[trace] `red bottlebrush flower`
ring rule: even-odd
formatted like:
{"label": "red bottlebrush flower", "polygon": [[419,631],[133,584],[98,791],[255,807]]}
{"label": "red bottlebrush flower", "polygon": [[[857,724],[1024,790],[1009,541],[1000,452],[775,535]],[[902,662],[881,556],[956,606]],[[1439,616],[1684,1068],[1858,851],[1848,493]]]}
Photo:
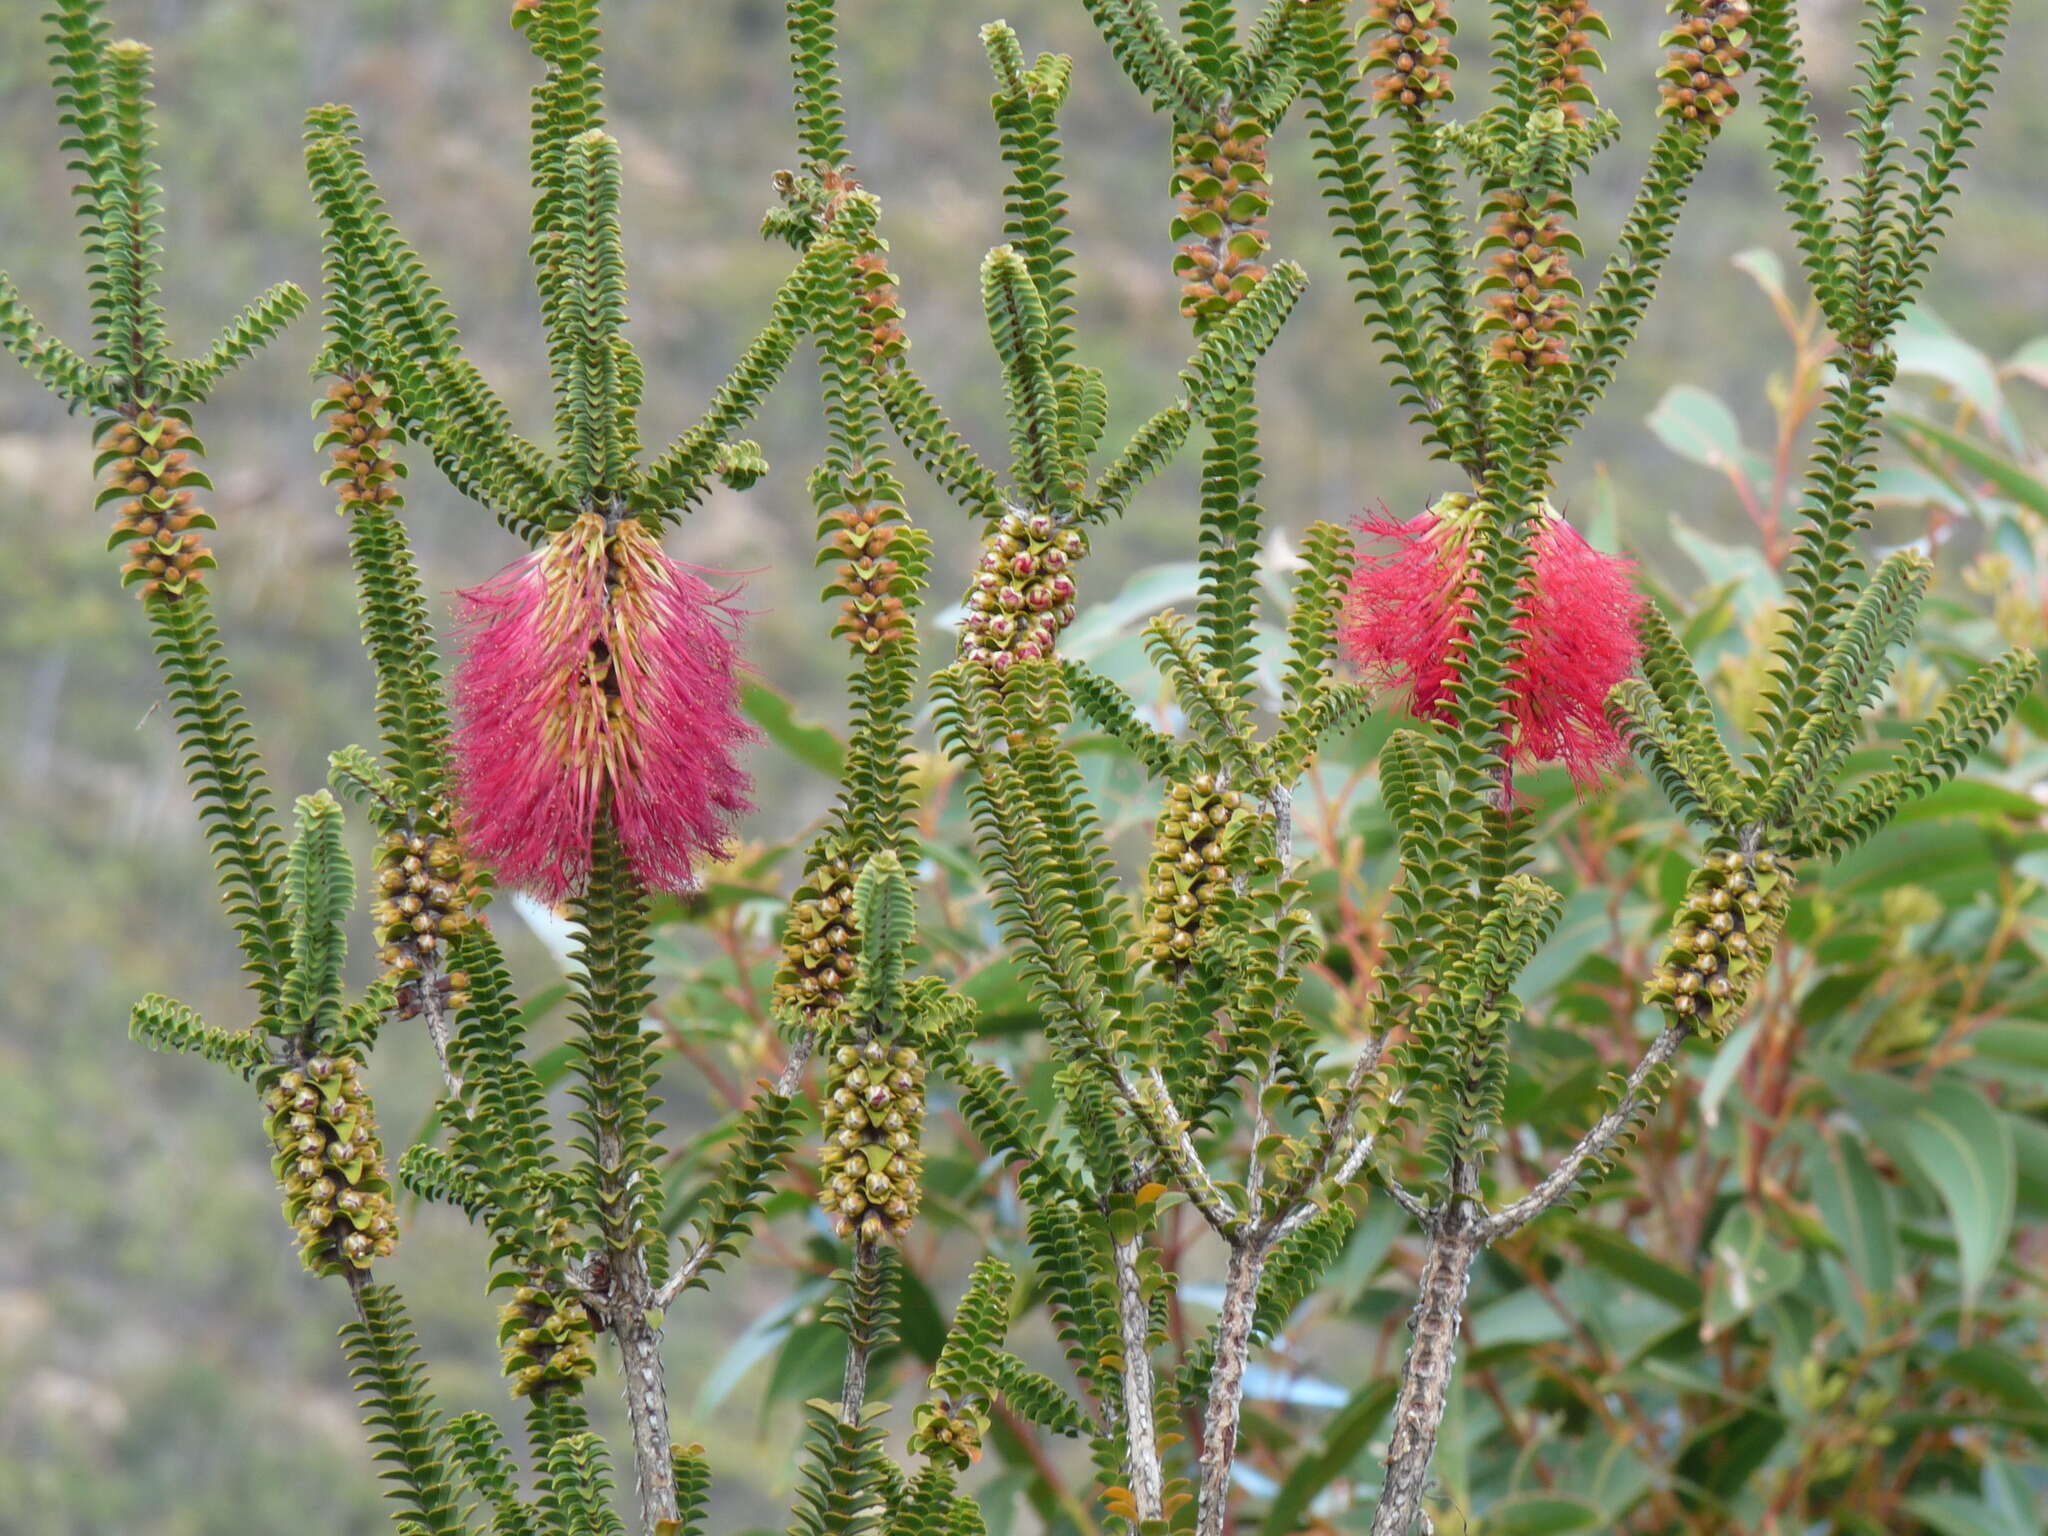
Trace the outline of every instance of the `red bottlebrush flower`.
{"label": "red bottlebrush flower", "polygon": [[[1530,573],[1520,606],[1518,629],[1523,642],[1513,667],[1512,761],[1529,765],[1561,761],[1583,792],[1628,756],[1626,744],[1605,716],[1605,697],[1635,669],[1640,653],[1638,628],[1644,602],[1632,583],[1633,562],[1594,550],[1570,524],[1544,503],[1531,545]],[[1370,683],[1407,689],[1418,719],[1448,721],[1473,594],[1470,577],[1470,504],[1464,497],[1445,497],[1430,511],[1404,523],[1383,515],[1360,520],[1360,531],[1394,546],[1389,553],[1362,555],[1353,574],[1340,638],[1349,659]]]}
{"label": "red bottlebrush flower", "polygon": [[459,594],[469,641],[454,686],[460,718],[453,749],[468,843],[502,880],[556,901],[580,890],[588,875],[598,815],[609,813],[636,875],[649,890],[687,890],[702,860],[720,858],[731,822],[752,806],[734,749],[755,734],[739,712],[737,615],[727,594],[661,552],[655,536],[635,520],[612,529],[590,512],[483,586]]}

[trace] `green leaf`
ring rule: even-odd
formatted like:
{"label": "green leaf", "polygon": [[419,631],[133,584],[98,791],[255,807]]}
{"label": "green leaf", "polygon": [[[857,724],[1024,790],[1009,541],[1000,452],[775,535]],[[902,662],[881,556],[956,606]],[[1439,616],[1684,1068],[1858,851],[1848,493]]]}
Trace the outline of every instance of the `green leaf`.
{"label": "green leaf", "polygon": [[1694,1491],[1726,1509],[1728,1501],[1735,1500],[1784,1437],[1787,1428],[1785,1420],[1774,1412],[1743,1408],[1704,1425],[1686,1440],[1675,1466],[1676,1475]]}
{"label": "green leaf", "polygon": [[2048,483],[2030,473],[2009,458],[1971,439],[1948,430],[1909,412],[1894,410],[1887,415],[1895,430],[1919,434],[1943,450],[1963,466],[1990,482],[2005,496],[2037,513],[2048,516]]}
{"label": "green leaf", "polygon": [[2026,1528],[2013,1523],[1977,1498],[1955,1494],[1940,1493],[1920,1496],[1907,1501],[1906,1510],[1944,1536],[2033,1536]]}
{"label": "green leaf", "polygon": [[1711,1128],[1719,1123],[1723,1103],[1739,1078],[1742,1067],[1757,1040],[1762,1024],[1761,1019],[1751,1019],[1735,1031],[1719,1047],[1702,1081],[1699,1094],[1700,1115],[1704,1124]]}
{"label": "green leaf", "polygon": [[1669,448],[1682,457],[1729,474],[1742,467],[1744,455],[1740,426],[1730,408],[1716,396],[1693,385],[1678,385],[1667,390],[1647,419],[1648,427]]}
{"label": "green leaf", "polygon": [[1899,809],[1891,819],[1891,825],[1897,827],[1917,822],[1952,818],[2031,823],[2040,815],[2040,806],[2028,795],[1982,779],[1958,779]]}
{"label": "green leaf", "polygon": [[1712,1246],[1711,1282],[1703,1320],[1703,1333],[1708,1337],[1716,1336],[1797,1284],[1805,1267],[1804,1255],[1787,1244],[1748,1206],[1740,1206],[1731,1211],[1716,1233]]}
{"label": "green leaf", "polygon": [[1904,319],[1893,341],[1899,373],[1932,378],[1946,386],[1988,423],[1996,424],[2003,419],[2006,408],[1996,369],[1988,356],[1953,331],[1925,308],[1914,310]]}
{"label": "green leaf", "polygon": [[1569,1239],[1587,1262],[1686,1315],[1700,1308],[1704,1292],[1699,1282],[1691,1275],[1665,1263],[1642,1250],[1625,1235],[1583,1219],[1569,1225]]}
{"label": "green leaf", "polygon": [[[1754,546],[1722,543],[1684,523],[1672,525],[1672,536],[1679,549],[1699,567],[1709,587],[1727,587],[1730,604],[1746,619],[1752,619],[1779,602],[1783,592],[1782,581],[1760,550]],[[1685,637],[1689,645],[1694,644],[1689,626]]]}
{"label": "green leaf", "polygon": [[1929,1097],[1913,1109],[1902,1127],[1903,1148],[1949,1210],[1958,1244],[1965,1297],[1973,1301],[2004,1251],[2014,1215],[2016,1195],[2016,1157],[2011,1128],[1977,1089],[1956,1078],[1938,1082]]}
{"label": "green leaf", "polygon": [[1394,1381],[1374,1382],[1359,1389],[1328,1423],[1314,1449],[1299,1460],[1269,1505],[1260,1536],[1288,1536],[1296,1530],[1317,1496],[1332,1482],[1343,1475],[1367,1446],[1392,1408],[1396,1390]]}
{"label": "green leaf", "polygon": [[2008,358],[2001,371],[2017,375],[2048,389],[2048,336],[2042,336],[2025,343]]}
{"label": "green leaf", "polygon": [[836,1390],[844,1367],[846,1344],[842,1331],[828,1322],[816,1321],[799,1325],[791,1330],[778,1353],[764,1396],[764,1405],[803,1401]]}
{"label": "green leaf", "polygon": [[2048,1021],[2033,1019],[2013,1019],[1990,1023],[1975,1030],[1969,1038],[1976,1058],[2048,1073]]}
{"label": "green leaf", "polygon": [[1195,561],[1165,563],[1145,568],[1132,575],[1113,598],[1090,606],[1060,640],[1061,653],[1085,662],[1099,655],[1121,632],[1165,608],[1191,601],[1200,593],[1200,569]]}
{"label": "green leaf", "polygon": [[1849,1137],[1816,1134],[1812,1138],[1813,1195],[1825,1227],[1838,1244],[1868,1307],[1875,1310],[1890,1300],[1902,1266],[1890,1199],[1857,1142]]}
{"label": "green leaf", "polygon": [[1767,247],[1753,247],[1738,253],[1731,260],[1731,264],[1751,278],[1768,296],[1780,301],[1787,301],[1785,269],[1783,263],[1776,253]]}
{"label": "green leaf", "polygon": [[741,702],[744,711],[769,739],[801,763],[834,780],[841,775],[845,758],[845,744],[828,728],[799,719],[789,698],[766,684],[751,680],[742,683]]}
{"label": "green leaf", "polygon": [[1956,1350],[1940,1362],[1939,1373],[1973,1389],[2017,1412],[2048,1419],[2048,1394],[2026,1363],[2007,1350],[1987,1344]]}
{"label": "green leaf", "polygon": [[1474,1528],[1475,1536],[1558,1536],[1563,1533],[1603,1530],[1609,1527],[1609,1516],[1591,1502],[1548,1494],[1510,1497],[1490,1509]]}
{"label": "green leaf", "polygon": [[2011,1114],[2006,1118],[2015,1140],[2017,1171],[2017,1205],[2033,1219],[2048,1213],[2048,1125],[2034,1118]]}
{"label": "green leaf", "polygon": [[2025,1532],[2030,1524],[2038,1525],[2035,1516],[2039,1509],[2039,1499],[2030,1486],[2029,1469],[2024,1469],[1993,1454],[1985,1458],[1982,1475],[1982,1487],[1984,1500],[2014,1531]]}

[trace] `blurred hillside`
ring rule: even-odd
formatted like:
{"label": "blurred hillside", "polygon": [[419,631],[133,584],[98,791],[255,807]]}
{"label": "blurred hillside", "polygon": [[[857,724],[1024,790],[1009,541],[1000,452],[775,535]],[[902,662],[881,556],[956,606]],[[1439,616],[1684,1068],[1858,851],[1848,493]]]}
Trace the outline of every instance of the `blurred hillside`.
{"label": "blurred hillside", "polygon": [[[25,1536],[140,1530],[176,1536],[383,1528],[332,1335],[337,1299],[301,1274],[284,1238],[254,1114],[232,1084],[127,1044],[122,1023],[135,996],[161,989],[231,1023],[244,1006],[138,620],[102,550],[85,433],[9,363],[0,371],[0,854],[11,886],[0,957],[0,1531]],[[318,291],[319,241],[298,158],[298,122],[312,103],[355,104],[385,193],[459,310],[472,353],[533,431],[545,417],[545,362],[526,264],[525,111],[534,66],[496,1],[432,4],[409,0],[115,0],[119,27],[157,44],[168,186],[169,306],[179,335],[195,343],[263,285],[287,276]],[[757,323],[787,260],[755,237],[774,171],[790,161],[779,7],[762,0],[611,0],[613,123],[624,147],[637,338],[649,372],[645,436],[656,442],[690,421]],[[309,444],[311,321],[225,387],[202,421],[218,494],[221,618],[278,787],[287,797],[322,782],[326,752],[363,734],[370,712],[342,531]],[[845,0],[852,134],[864,180],[883,196],[920,370],[973,438],[992,442],[996,388],[979,322],[975,267],[1001,230],[998,163],[977,26],[998,13],[944,0]],[[1788,251],[1754,112],[1742,112],[1715,154],[1639,348],[1562,479],[1567,505],[1587,506],[1608,476],[1623,542],[1680,591],[1699,577],[1669,537],[1674,522],[1738,543],[1747,525],[1718,480],[1677,467],[1643,423],[1665,388],[1681,379],[1713,389],[1761,439],[1782,338],[1734,255],[1755,246]],[[1014,0],[1002,9],[1030,48],[1073,52],[1079,68],[1067,123],[1086,347],[1109,372],[1117,433],[1159,405],[1186,350],[1168,265],[1165,143],[1071,0]],[[1288,130],[1277,159],[1276,246],[1320,281],[1266,368],[1271,508],[1286,530],[1383,501],[1403,512],[1442,486],[1401,417],[1341,285],[1302,136]],[[2020,6],[2000,97],[1929,300],[1945,321],[1996,359],[2048,328],[2048,11]],[[804,477],[815,451],[809,391],[799,374],[756,427],[774,472],[750,494],[717,493],[672,546],[691,561],[748,575],[754,666],[812,713],[832,718],[838,665],[819,645]],[[86,334],[77,249],[46,83],[37,4],[0,5],[0,261],[39,311],[75,339]],[[456,1407],[495,1398],[497,1374],[480,1319],[478,1250],[440,1213],[425,1219],[396,1264]],[[1655,96],[1649,68],[1661,6],[1616,4],[1606,97],[1630,129],[1582,198],[1590,274],[1632,188]],[[514,544],[415,455],[411,520],[434,591],[473,584],[510,558]],[[1192,454],[1098,548],[1094,592],[1193,548]],[[767,1519],[786,1476],[787,1421],[740,1412],[715,1425],[740,1512]],[[1841,114],[1855,0],[1805,0],[1812,64],[1830,128]],[[684,1381],[700,1375],[753,1315],[745,1293],[729,1287],[671,1347]],[[764,756],[759,835],[785,835],[823,807],[822,782]],[[386,1119],[402,1140],[430,1100],[420,1042],[404,1039],[377,1066]],[[966,530],[938,521],[942,594],[965,568]],[[553,963],[530,939],[514,955],[529,977]],[[937,505],[913,476],[914,514]]]}

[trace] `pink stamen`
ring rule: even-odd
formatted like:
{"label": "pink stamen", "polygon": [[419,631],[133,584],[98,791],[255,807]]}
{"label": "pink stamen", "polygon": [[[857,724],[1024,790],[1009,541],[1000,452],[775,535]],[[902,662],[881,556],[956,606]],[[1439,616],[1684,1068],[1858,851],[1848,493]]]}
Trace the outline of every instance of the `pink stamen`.
{"label": "pink stamen", "polygon": [[[1607,693],[1634,670],[1641,653],[1637,630],[1644,601],[1632,583],[1633,562],[1596,551],[1561,517],[1546,514],[1530,545],[1530,568],[1517,623],[1522,645],[1513,667],[1511,764],[1563,763],[1581,792],[1594,788],[1627,757],[1626,745],[1604,714]],[[1451,718],[1472,599],[1469,535],[1458,519],[1427,512],[1404,523],[1383,514],[1360,520],[1360,531],[1394,547],[1384,554],[1362,554],[1352,578],[1340,639],[1349,658],[1369,683],[1408,690],[1410,710],[1420,719],[1443,722]]]}
{"label": "pink stamen", "polygon": [[635,521],[609,531],[597,514],[586,514],[541,549],[459,598],[469,643],[454,685],[460,721],[454,745],[459,790],[470,846],[502,879],[556,902],[581,890],[588,876],[598,816],[609,810],[635,874],[649,890],[687,891],[704,862],[721,858],[734,820],[751,808],[735,749],[755,735],[740,713],[738,619],[730,597],[662,553],[653,535]]}

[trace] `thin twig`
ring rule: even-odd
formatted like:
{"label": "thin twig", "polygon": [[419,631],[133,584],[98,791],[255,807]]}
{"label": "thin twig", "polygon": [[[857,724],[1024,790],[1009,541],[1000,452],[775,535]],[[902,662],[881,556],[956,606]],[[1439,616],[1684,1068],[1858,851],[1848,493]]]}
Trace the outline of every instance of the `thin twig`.
{"label": "thin twig", "polygon": [[462,1106],[465,1082],[452,1063],[453,1029],[446,1010],[446,996],[438,984],[443,978],[437,965],[423,964],[416,976],[416,983],[422,1014],[452,1106]]}
{"label": "thin twig", "polygon": [[[668,1308],[698,1276],[716,1251],[718,1234],[706,1232],[656,1293],[652,1304],[658,1309]],[[769,1096],[787,1101],[797,1090],[815,1045],[815,1032],[806,1030],[797,1037],[784,1068],[767,1090]]]}
{"label": "thin twig", "polygon": [[1146,1131],[1175,1176],[1176,1183],[1211,1227],[1227,1240],[1233,1239],[1244,1223],[1210,1175],[1193,1140],[1188,1124],[1180,1115],[1161,1070],[1155,1065],[1141,1081],[1134,1082],[1119,1064],[1112,1064],[1113,1077],[1118,1093]]}
{"label": "thin twig", "polygon": [[1667,1025],[1626,1080],[1624,1090],[1613,1107],[1595,1123],[1555,1167],[1531,1192],[1480,1223],[1479,1235],[1482,1246],[1513,1233],[1541,1214],[1568,1197],[1588,1163],[1604,1156],[1627,1131],[1641,1109],[1645,1085],[1673,1060],[1693,1031],[1690,1023]]}

